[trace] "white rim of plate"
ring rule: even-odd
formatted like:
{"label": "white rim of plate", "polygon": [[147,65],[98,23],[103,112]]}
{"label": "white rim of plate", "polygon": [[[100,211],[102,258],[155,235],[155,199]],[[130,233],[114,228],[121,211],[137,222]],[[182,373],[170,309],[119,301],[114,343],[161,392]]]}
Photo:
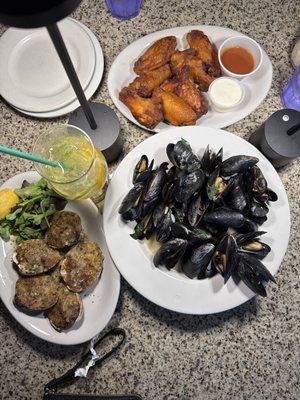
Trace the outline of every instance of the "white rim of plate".
{"label": "white rim of plate", "polygon": [[[42,315],[35,316],[30,320],[27,319],[27,314],[23,313],[15,308],[11,300],[12,296],[5,297],[4,290],[0,291],[1,298],[6,308],[16,320],[19,323],[28,331],[39,338],[52,343],[60,345],[77,345],[88,341],[99,334],[107,325],[114,314],[119,297],[120,289],[120,275],[109,254],[104,233],[103,226],[99,228],[103,235],[103,244],[101,247],[104,253],[105,258],[109,256],[109,260],[111,270],[109,279],[114,290],[108,293],[113,294],[109,305],[109,309],[100,311],[103,319],[99,325],[95,324],[91,327],[91,332],[87,335],[86,326],[82,325],[80,320],[78,329],[72,329],[58,333]],[[42,178],[36,171],[30,171],[18,174],[10,178],[0,186],[0,189],[7,187],[15,188],[15,180],[21,182],[25,179],[32,181]],[[88,199],[81,202],[76,202],[78,208],[83,207],[87,203],[89,209],[88,213],[98,213],[94,204]],[[10,281],[5,280],[5,278],[11,279],[5,274],[1,273],[1,268],[5,268],[6,264],[5,261],[0,268],[0,285],[2,289],[10,285]],[[6,252],[10,246],[0,238],[1,251],[1,256],[5,257]],[[89,301],[95,302],[95,292],[101,283],[102,277],[89,295]],[[80,329],[84,334],[82,339],[78,338]],[[39,317],[44,322],[42,327],[39,326]],[[84,303],[86,298],[84,294],[82,298]],[[101,292],[103,297],[105,293]],[[92,218],[90,214],[89,219]],[[101,296],[98,298],[101,300]],[[75,335],[69,335],[73,333]]]}
{"label": "white rim of plate", "polygon": [[[57,110],[73,102],[76,97],[74,92],[64,71],[62,65],[58,65],[61,68],[63,87],[59,87],[55,93],[48,97],[34,96],[26,92],[26,87],[22,93],[15,84],[11,76],[9,65],[10,57],[2,57],[3,62],[2,75],[2,85],[0,81],[1,94],[10,104],[22,110],[30,112],[45,112]],[[67,33],[62,32],[63,36],[68,37],[66,44],[69,50],[74,49],[74,54],[78,54],[79,64],[79,69],[77,73],[84,89],[88,86],[94,74],[96,65],[96,54],[95,47],[92,42],[90,37],[82,27],[75,23],[75,19],[67,18],[57,24],[63,30],[67,30]],[[7,37],[13,35],[12,38],[15,42],[12,49],[11,54],[16,53],[16,49],[22,42],[25,43],[29,37],[33,37],[38,38],[39,32],[42,38],[45,34],[44,28],[33,30],[29,30],[27,35],[26,30],[14,28],[10,28],[2,35],[2,45],[0,39],[0,54],[4,52],[3,45],[3,40],[7,41]],[[76,34],[83,42],[84,46],[76,47],[76,41],[73,41],[73,35]],[[11,87],[15,87],[15,95],[11,91]],[[59,57],[54,63],[60,63]],[[83,57],[87,51],[88,56]]]}
{"label": "white rim of plate", "polygon": [[[152,261],[153,256],[147,246],[141,242],[135,241],[129,236],[133,229],[134,224],[125,224],[118,214],[118,209],[123,198],[132,186],[132,173],[134,166],[143,153],[150,158],[154,158],[160,162],[166,161],[167,157],[164,152],[167,143],[175,143],[183,137],[189,141],[194,151],[203,151],[209,142],[216,151],[223,146],[225,151],[225,158],[235,154],[247,154],[259,157],[259,165],[262,169],[271,188],[275,190],[279,196],[278,201],[272,204],[267,222],[259,228],[268,232],[262,240],[270,245],[274,245],[273,250],[263,261],[273,275],[278,271],[288,246],[290,231],[290,213],[288,199],[283,185],[276,171],[269,161],[251,144],[238,136],[223,130],[206,127],[181,127],[167,130],[157,135],[151,136],[134,148],[122,161],[115,172],[107,190],[104,209],[104,230],[109,250],[117,268],[130,285],[142,295],[154,303],[167,309],[185,314],[200,315],[218,313],[234,308],[251,299],[255,294],[243,283],[236,286],[231,277],[225,286],[222,277],[217,275],[210,279],[200,280],[192,280],[174,271],[168,271],[163,268],[155,268]],[[283,214],[279,219],[279,212]],[[196,145],[195,136],[198,144]]]}
{"label": "white rim of plate", "polygon": [[[87,27],[79,21],[73,20],[83,28],[89,36],[92,41],[95,48],[96,58],[95,73],[86,89],[84,91],[85,95],[88,101],[92,97],[98,88],[101,82],[103,76],[104,66],[104,58],[102,49],[100,44],[97,38],[93,32]],[[57,110],[44,113],[36,113],[24,111],[17,108],[12,105],[11,106],[21,113],[30,116],[37,118],[53,118],[65,115],[71,112],[81,106],[77,99],[71,103]]]}
{"label": "white rim of plate", "polygon": [[[117,55],[109,71],[107,84],[110,96],[114,104],[121,113],[131,122],[145,130],[158,133],[162,130],[171,129],[175,127],[164,122],[159,123],[156,128],[150,129],[140,124],[132,115],[128,108],[119,100],[118,95],[119,91],[136,77],[136,75],[133,70],[133,63],[139,55],[156,40],[167,35],[176,35],[181,50],[183,44],[186,49],[185,34],[189,31],[195,29],[203,30],[214,43],[218,46],[226,39],[230,37],[241,36],[250,37],[237,31],[224,27],[208,25],[193,25],[189,26],[182,26],[154,32],[138,39],[130,44]],[[211,109],[203,116],[197,120],[196,126],[206,126],[214,128],[224,128],[243,119],[250,114],[260,105],[267,95],[271,87],[273,74],[273,68],[270,59],[261,45],[263,56],[263,60],[261,68],[257,71],[257,75],[251,76],[243,80],[246,90],[246,95],[244,100],[236,109],[223,113],[217,113]],[[255,76],[260,78],[262,85],[265,85],[264,91],[260,93],[256,92],[251,97],[251,87],[253,86],[251,82]],[[130,74],[124,77],[123,83],[118,87],[116,87],[115,75],[119,76],[121,67],[126,69],[130,64]],[[141,44],[139,43],[143,43],[143,50],[133,59],[128,56],[128,52],[135,52],[135,48]],[[212,32],[215,30],[223,34],[223,38],[214,41]],[[249,95],[252,100],[251,107],[247,102]],[[145,39],[149,42],[144,44]],[[214,115],[218,118],[214,120]],[[260,89],[261,83],[258,87]]]}

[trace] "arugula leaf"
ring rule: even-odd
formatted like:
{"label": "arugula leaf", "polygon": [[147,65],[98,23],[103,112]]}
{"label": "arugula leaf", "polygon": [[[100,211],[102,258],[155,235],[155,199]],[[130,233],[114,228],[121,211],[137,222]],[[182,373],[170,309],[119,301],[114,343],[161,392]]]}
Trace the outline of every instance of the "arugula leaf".
{"label": "arugula leaf", "polygon": [[145,223],[143,219],[142,221],[135,226],[134,233],[130,235],[133,239],[137,240],[139,239],[143,239],[144,235]]}

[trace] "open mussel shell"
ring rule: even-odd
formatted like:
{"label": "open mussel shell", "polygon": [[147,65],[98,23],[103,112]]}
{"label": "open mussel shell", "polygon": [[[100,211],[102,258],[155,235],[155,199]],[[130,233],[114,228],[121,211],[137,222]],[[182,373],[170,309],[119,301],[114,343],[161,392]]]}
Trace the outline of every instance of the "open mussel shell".
{"label": "open mussel shell", "polygon": [[240,247],[240,251],[244,253],[251,254],[253,255],[259,259],[263,259],[269,254],[271,250],[270,246],[265,243],[261,242],[257,240],[253,240],[253,241],[243,244]]}
{"label": "open mussel shell", "polygon": [[161,203],[159,203],[155,208],[153,212],[153,223],[155,228],[158,229],[159,229],[162,224],[165,213],[166,208],[165,204]]}
{"label": "open mussel shell", "polygon": [[221,177],[219,173],[219,169],[216,169],[210,176],[207,181],[206,190],[208,198],[212,201],[217,202],[225,197],[227,193],[231,186],[231,181],[227,181]]}
{"label": "open mussel shell", "polygon": [[182,270],[185,275],[192,279],[196,277],[201,276],[207,267],[210,262],[212,257],[215,250],[214,244],[210,243],[205,243],[196,247],[191,250],[183,257],[181,265]]}
{"label": "open mussel shell", "polygon": [[236,273],[239,278],[254,292],[262,296],[262,297],[266,297],[266,291],[264,286],[261,280],[251,267],[246,263],[245,263],[243,258],[239,257],[239,260],[237,269]]}
{"label": "open mussel shell", "polygon": [[173,237],[177,238],[181,238],[187,240],[189,245],[193,245],[202,242],[207,241],[212,239],[212,237],[211,233],[206,230],[202,228],[192,228],[194,229],[189,228],[183,224],[176,222],[171,226],[171,233]]}
{"label": "open mussel shell", "polygon": [[253,255],[239,252],[239,262],[241,262],[245,264],[250,268],[251,268],[261,281],[267,282],[270,280],[275,283],[276,283],[276,281],[272,274],[270,272],[258,258]]}
{"label": "open mussel shell", "polygon": [[175,191],[175,197],[176,201],[180,203],[184,203],[190,199],[194,193],[201,189],[203,185],[205,180],[205,176],[202,170],[199,169],[192,172],[182,171],[176,184]]}
{"label": "open mussel shell", "polygon": [[143,198],[144,202],[148,202],[158,198],[162,192],[163,186],[167,178],[167,174],[166,171],[168,167],[168,163],[162,163],[156,170],[152,172],[152,177],[151,177],[146,191]]}
{"label": "open mussel shell", "polygon": [[207,177],[221,165],[223,158],[223,151],[222,147],[216,154],[213,150],[209,149],[209,144],[206,148],[201,160],[201,167],[202,169],[205,173]]}
{"label": "open mussel shell", "polygon": [[118,212],[119,212],[124,220],[135,220],[137,217],[137,210],[136,208],[138,204],[138,202],[144,188],[144,183],[140,182],[134,185],[134,186],[128,193],[124,198],[121,204]]}
{"label": "open mussel shell", "polygon": [[140,159],[134,169],[132,182],[134,184],[138,182],[143,182],[147,181],[151,174],[152,169],[154,161],[153,159],[149,167],[149,163],[148,158],[146,155],[142,155]]}
{"label": "open mussel shell", "polygon": [[238,258],[238,250],[235,238],[231,235],[225,235],[218,245],[212,259],[212,263],[213,263],[216,269],[224,278],[224,282],[225,284],[232,275],[233,275],[237,268]]}
{"label": "open mussel shell", "polygon": [[266,217],[269,211],[269,209],[267,205],[259,203],[255,201],[253,201],[250,208],[249,213],[250,218],[256,218],[260,219]]}
{"label": "open mussel shell", "polygon": [[202,195],[198,193],[190,202],[187,212],[187,219],[190,225],[190,226],[195,227],[199,225],[209,205],[207,201],[204,200]]}
{"label": "open mussel shell", "polygon": [[170,209],[167,207],[160,226],[156,233],[156,240],[159,242],[166,242],[169,238],[171,234],[171,227],[174,221],[174,218]]}
{"label": "open mussel shell", "polygon": [[256,164],[258,163],[259,159],[256,157],[249,156],[245,155],[236,155],[238,156],[233,156],[229,158],[222,162],[220,171],[222,177],[229,177],[235,175],[252,167]]}
{"label": "open mussel shell", "polygon": [[163,244],[159,249],[155,255],[153,260],[155,267],[164,266],[168,269],[171,269],[175,267],[175,265],[179,262],[185,251],[187,246],[187,241],[183,239],[177,238],[169,241]]}
{"label": "open mussel shell", "polygon": [[264,231],[252,231],[254,232],[242,233],[236,233],[234,236],[238,246],[242,246],[243,245],[251,242],[263,235],[267,233]]}
{"label": "open mussel shell", "polygon": [[239,228],[243,225],[245,221],[245,217],[239,212],[226,207],[221,207],[209,212],[206,212],[203,218],[204,222],[209,225],[209,224],[218,225],[226,227]]}

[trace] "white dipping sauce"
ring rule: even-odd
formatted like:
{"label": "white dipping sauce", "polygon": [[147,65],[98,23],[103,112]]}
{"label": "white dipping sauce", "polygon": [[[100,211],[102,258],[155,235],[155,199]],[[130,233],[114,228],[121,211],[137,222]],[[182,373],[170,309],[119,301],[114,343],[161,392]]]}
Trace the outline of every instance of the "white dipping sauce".
{"label": "white dipping sauce", "polygon": [[208,93],[211,101],[214,107],[217,111],[224,112],[229,110],[237,106],[242,100],[244,94],[243,89],[240,83],[236,80],[232,78],[223,77],[214,80],[211,84],[209,88],[209,92]]}

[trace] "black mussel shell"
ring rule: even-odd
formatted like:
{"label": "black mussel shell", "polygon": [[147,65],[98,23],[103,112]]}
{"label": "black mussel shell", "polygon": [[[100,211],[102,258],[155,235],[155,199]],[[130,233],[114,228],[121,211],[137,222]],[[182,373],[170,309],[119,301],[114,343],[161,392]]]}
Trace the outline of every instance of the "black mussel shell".
{"label": "black mussel shell", "polygon": [[276,193],[269,188],[268,188],[266,192],[268,196],[268,201],[274,202],[278,200],[278,197]]}
{"label": "black mussel shell", "polygon": [[244,262],[243,258],[239,256],[238,266],[236,272],[238,277],[254,292],[264,297],[266,297],[266,292],[265,288],[257,274],[254,272],[252,268],[248,266],[248,264]]}
{"label": "black mussel shell", "polygon": [[245,217],[244,220],[244,222],[242,226],[238,228],[239,232],[244,233],[248,233],[257,231],[258,226],[257,225],[256,221],[254,221],[250,219]]}
{"label": "black mussel shell", "polygon": [[192,198],[192,199],[188,207],[187,216],[188,221],[191,227],[192,226],[193,227],[198,226],[201,221],[202,218],[208,207],[208,202],[203,200],[203,196],[200,194]]}
{"label": "black mussel shell", "polygon": [[213,263],[211,262],[210,262],[205,269],[205,270],[198,275],[198,279],[212,278],[212,277],[216,275],[218,271],[216,269]]}
{"label": "black mussel shell", "polygon": [[247,198],[244,192],[244,190],[242,186],[241,177],[238,177],[232,181],[232,184],[230,189],[226,195],[225,201],[227,206],[228,206],[232,209],[240,212],[244,214],[247,209]]}
{"label": "black mussel shell", "polygon": [[181,170],[186,170],[190,172],[200,168],[200,162],[197,156],[193,153],[191,148],[189,144],[186,140],[182,139],[175,144],[168,144],[166,149],[167,155],[172,164]]}
{"label": "black mussel shell", "polygon": [[151,216],[148,220],[148,221],[145,226],[144,231],[145,238],[148,239],[151,237],[155,230],[154,224],[153,221],[153,216]]}
{"label": "black mussel shell", "polygon": [[252,217],[256,218],[260,218],[264,217],[268,214],[269,210],[268,206],[264,204],[259,203],[255,201],[253,201],[250,208],[249,212],[250,218]]}
{"label": "black mussel shell", "polygon": [[128,220],[134,220],[136,217],[137,213],[135,209],[137,206],[140,196],[144,188],[144,184],[140,182],[141,183],[136,183],[134,186],[128,193],[124,198],[121,204],[118,212],[122,215],[123,219]]}
{"label": "black mussel shell", "polygon": [[153,212],[153,223],[155,228],[160,228],[161,224],[162,224],[165,213],[166,207],[163,203],[159,203],[155,208]]}
{"label": "black mussel shell", "polygon": [[202,276],[203,273],[211,260],[212,257],[215,250],[215,246],[211,243],[205,243],[190,250],[183,258],[181,265],[182,270],[185,275],[192,279],[198,276],[198,275]]}
{"label": "black mussel shell", "polygon": [[155,197],[149,201],[141,201],[140,203],[137,211],[138,217],[139,220],[143,219],[143,218],[154,210],[159,202],[159,197]]}
{"label": "black mussel shell", "polygon": [[[140,159],[136,165],[134,169],[132,182],[134,184],[138,182],[142,182],[146,180],[150,177],[152,168],[149,168],[148,170],[149,163],[148,158],[146,155],[142,155]],[[154,160],[153,162],[152,160],[152,166],[153,164]]]}
{"label": "black mussel shell", "polygon": [[253,157],[244,155],[240,155],[236,156],[233,156],[229,158],[222,162],[221,167],[221,176],[225,177],[229,177],[239,173],[255,165],[259,160],[257,157]]}
{"label": "black mussel shell", "polygon": [[224,283],[226,283],[230,277],[234,274],[237,268],[238,258],[238,250],[235,238],[231,235],[225,235],[216,248],[212,261],[214,265],[217,270],[224,278]]}
{"label": "black mussel shell", "polygon": [[187,240],[189,245],[193,245],[200,242],[207,241],[212,239],[212,237],[211,233],[202,228],[195,228],[191,229],[186,226],[183,224],[176,222],[171,226],[171,232],[173,237],[176,238],[181,238]]}
{"label": "black mussel shell", "polygon": [[242,233],[236,233],[234,236],[238,246],[242,246],[243,245],[251,242],[258,238],[266,233],[265,231],[252,231],[254,232]]}
{"label": "black mussel shell", "polygon": [[266,257],[269,253],[271,250],[270,246],[265,243],[261,242],[258,240],[255,240],[245,243],[240,246],[240,250],[244,253],[251,254],[258,258],[258,259],[262,259]]}
{"label": "black mussel shell", "polygon": [[262,194],[267,190],[267,182],[262,172],[259,167],[256,165],[250,169],[246,172],[245,176],[247,179],[249,184],[249,188],[255,192]]}
{"label": "black mussel shell", "polygon": [[184,203],[191,198],[193,194],[200,190],[203,185],[205,180],[205,176],[202,170],[200,169],[191,172],[182,171],[180,175],[175,188],[175,200],[181,203]]}
{"label": "black mussel shell", "polygon": [[156,235],[156,240],[159,242],[166,242],[169,238],[171,234],[171,227],[174,221],[173,222],[173,218],[172,213],[170,209],[167,209],[167,211],[164,216],[160,228],[157,230]]}
{"label": "black mussel shell", "polygon": [[201,167],[202,169],[205,173],[207,177],[214,171],[219,167],[222,162],[223,156],[223,149],[221,148],[217,154],[212,150],[210,150],[209,145],[208,145],[202,157],[201,162]]}
{"label": "black mussel shell", "polygon": [[169,241],[163,244],[160,248],[155,255],[153,260],[156,267],[159,267],[160,265],[164,266],[169,269],[172,269],[179,261],[183,255],[186,249],[187,245],[187,241],[183,239],[177,238]]}
{"label": "black mussel shell", "polygon": [[162,163],[156,170],[152,172],[152,176],[149,183],[148,187],[144,195],[144,196],[143,200],[147,202],[159,197],[162,191],[165,182],[167,178],[167,174],[166,171],[168,167],[168,163]]}
{"label": "black mussel shell", "polygon": [[221,207],[206,213],[203,218],[204,222],[208,225],[211,224],[216,225],[220,225],[226,227],[239,228],[243,225],[245,221],[245,217],[239,212],[226,207]]}
{"label": "black mussel shell", "polygon": [[253,255],[248,254],[244,253],[239,253],[239,261],[244,263],[244,264],[248,265],[248,267],[252,269],[254,273],[258,276],[258,278],[262,281],[268,282],[270,280],[275,283],[276,283],[276,281],[272,274],[270,272],[258,258]]}

